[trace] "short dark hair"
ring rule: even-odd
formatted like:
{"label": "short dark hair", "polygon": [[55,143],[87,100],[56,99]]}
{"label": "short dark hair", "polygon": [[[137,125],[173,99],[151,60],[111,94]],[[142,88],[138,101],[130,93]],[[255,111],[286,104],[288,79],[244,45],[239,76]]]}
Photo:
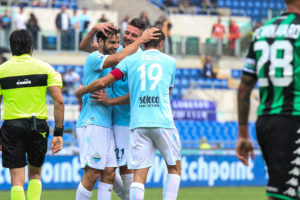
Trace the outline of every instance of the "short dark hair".
{"label": "short dark hair", "polygon": [[158,39],[153,39],[144,44],[145,48],[153,47],[157,47],[160,42],[165,40],[165,35],[161,29],[158,29],[160,30],[153,32],[156,33],[160,33],[160,35],[155,37],[158,37]]}
{"label": "short dark hair", "polygon": [[100,37],[104,42],[106,41],[108,37],[119,34],[120,33],[120,29],[110,29],[112,30],[107,31],[109,30],[105,30],[105,32],[107,35],[106,37],[102,31],[97,32],[96,35],[97,41],[98,41]]}
{"label": "short dark hair", "polygon": [[286,4],[292,4],[296,2],[295,0],[285,0]]}
{"label": "short dark hair", "polygon": [[33,43],[32,35],[26,30],[22,29],[23,30],[17,30],[11,33],[10,38],[9,38],[12,55],[16,55],[18,56],[24,54],[30,54],[32,49]]}
{"label": "short dark hair", "polygon": [[146,24],[144,20],[138,18],[134,18],[127,24],[133,26],[141,30],[145,30],[146,28]]}

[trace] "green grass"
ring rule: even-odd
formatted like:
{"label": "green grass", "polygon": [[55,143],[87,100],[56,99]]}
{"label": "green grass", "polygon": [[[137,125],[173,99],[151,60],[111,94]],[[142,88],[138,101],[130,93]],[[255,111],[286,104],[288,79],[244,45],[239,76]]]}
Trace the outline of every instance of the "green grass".
{"label": "green grass", "polygon": [[[265,191],[265,187],[214,187],[210,188],[206,187],[198,188],[200,187],[194,188],[180,188],[177,200],[266,200]],[[75,200],[76,191],[74,190],[44,190],[42,194],[42,200]],[[158,200],[162,199],[162,188],[156,189],[146,189],[145,200]],[[5,192],[0,192],[0,200],[10,200],[10,195],[9,190]],[[97,196],[96,191],[94,191],[91,200],[97,200]],[[119,199],[114,192],[112,200],[117,200]]]}

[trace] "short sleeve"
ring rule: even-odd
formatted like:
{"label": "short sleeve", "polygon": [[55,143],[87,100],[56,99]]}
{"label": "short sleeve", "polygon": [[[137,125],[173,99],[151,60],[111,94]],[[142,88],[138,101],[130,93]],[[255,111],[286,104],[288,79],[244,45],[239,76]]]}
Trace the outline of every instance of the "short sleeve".
{"label": "short sleeve", "polygon": [[243,74],[251,75],[252,76],[257,77],[256,70],[256,55],[254,49],[254,43],[253,41],[250,45],[248,55],[247,55],[245,64],[243,70]]}
{"label": "short sleeve", "polygon": [[60,74],[61,73],[56,72],[50,65],[47,65],[47,72],[48,78],[47,83],[47,87],[54,86],[60,86],[58,87],[62,88],[62,78]]}
{"label": "short sleeve", "polygon": [[105,55],[96,53],[93,53],[89,55],[88,60],[88,66],[94,71],[99,71],[103,70],[103,65],[105,61],[108,56],[109,55]]}
{"label": "short sleeve", "polygon": [[170,87],[174,87],[175,78],[176,74],[176,60],[173,65],[173,68],[171,80]]}
{"label": "short sleeve", "polygon": [[127,68],[128,64],[128,58],[126,58],[122,60],[117,66],[117,67],[123,74],[127,76],[127,72],[128,72]]}

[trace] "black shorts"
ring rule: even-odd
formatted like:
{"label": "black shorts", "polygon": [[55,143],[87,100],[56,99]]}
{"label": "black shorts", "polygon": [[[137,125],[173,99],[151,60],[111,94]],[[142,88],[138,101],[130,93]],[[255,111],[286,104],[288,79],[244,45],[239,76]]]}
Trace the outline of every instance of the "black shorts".
{"label": "black shorts", "polygon": [[300,199],[299,196],[298,191],[300,184],[300,117],[277,115],[272,116],[260,116],[257,121],[256,126],[257,138],[260,146],[268,169],[269,179],[266,191],[268,196],[280,199],[287,199],[286,197],[293,199]]}
{"label": "black shorts", "polygon": [[41,167],[44,161],[47,150],[47,140],[49,133],[49,128],[47,124],[46,120],[36,120],[36,131],[32,127],[32,119],[17,119],[15,120],[5,120],[1,129],[2,144],[2,161],[3,167],[8,168],[19,168],[23,167],[27,165],[26,156],[29,164],[35,167]]}

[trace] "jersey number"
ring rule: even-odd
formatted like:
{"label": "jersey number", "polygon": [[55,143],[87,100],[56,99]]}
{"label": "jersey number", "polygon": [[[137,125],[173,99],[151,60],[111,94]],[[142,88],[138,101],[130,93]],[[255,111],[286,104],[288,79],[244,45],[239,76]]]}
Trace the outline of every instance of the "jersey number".
{"label": "jersey number", "polygon": [[[151,90],[155,90],[155,89],[157,85],[161,79],[162,73],[162,68],[160,64],[152,64],[149,68],[147,74],[148,75],[147,79],[154,81],[151,86],[150,89]],[[141,81],[141,91],[147,90],[146,89],[146,78],[145,63],[138,68],[138,71],[142,72],[141,73],[141,77],[140,75]],[[157,72],[155,76],[153,76],[153,72],[156,68],[157,70]]]}
{"label": "jersey number", "polygon": [[[273,85],[276,86],[281,87],[285,87],[289,85],[293,80],[293,67],[291,63],[293,60],[293,47],[289,41],[283,40],[281,41],[276,41],[271,45],[270,45],[265,41],[259,41],[255,43],[254,47],[254,51],[258,51],[258,50],[262,51],[262,54],[257,64],[257,72],[258,74],[263,73],[262,70],[264,70],[264,66],[270,59],[270,65],[268,74]],[[259,77],[259,84],[261,87],[265,87],[269,86],[268,78],[264,77]],[[275,77],[276,69],[282,69],[283,73],[282,77]],[[279,51],[283,51],[283,57],[281,58],[277,58],[277,54]]]}

